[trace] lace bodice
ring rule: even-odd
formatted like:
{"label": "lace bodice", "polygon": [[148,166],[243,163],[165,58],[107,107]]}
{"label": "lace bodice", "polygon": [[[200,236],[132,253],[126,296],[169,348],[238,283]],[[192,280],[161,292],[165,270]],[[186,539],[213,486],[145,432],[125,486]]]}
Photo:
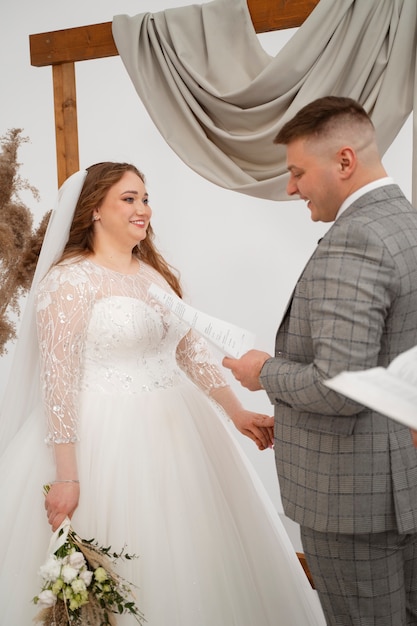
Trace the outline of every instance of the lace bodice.
{"label": "lace bodice", "polygon": [[225,379],[212,357],[204,339],[196,335],[177,317],[148,295],[148,288],[153,282],[168,291],[172,290],[161,275],[148,265],[141,263],[135,275],[124,275],[99,266],[86,259],[54,266],[40,284],[37,297],[37,321],[43,394],[48,421],[48,441],[58,443],[77,441],[77,399],[80,391],[97,391],[103,394],[135,394],[154,391],[175,385],[184,380],[184,372],[207,394],[213,389],[227,385]]}

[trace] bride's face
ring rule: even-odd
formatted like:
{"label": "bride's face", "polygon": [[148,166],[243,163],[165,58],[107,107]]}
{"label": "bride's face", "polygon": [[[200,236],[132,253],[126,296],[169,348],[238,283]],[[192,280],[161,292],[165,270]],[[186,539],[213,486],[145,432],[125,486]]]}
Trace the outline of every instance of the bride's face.
{"label": "bride's face", "polygon": [[101,205],[94,213],[95,225],[95,236],[110,242],[128,246],[132,248],[146,237],[146,231],[149,224],[152,212],[148,202],[148,195],[143,181],[133,172],[127,171],[119,181],[110,188]]}

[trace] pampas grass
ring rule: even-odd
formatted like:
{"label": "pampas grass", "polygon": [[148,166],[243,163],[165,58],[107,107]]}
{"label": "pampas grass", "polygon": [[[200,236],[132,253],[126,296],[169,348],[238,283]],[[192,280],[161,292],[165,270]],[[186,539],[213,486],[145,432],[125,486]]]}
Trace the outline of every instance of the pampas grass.
{"label": "pampas grass", "polygon": [[6,353],[6,342],[16,340],[16,325],[14,320],[9,317],[11,313],[19,318],[20,312],[20,299],[30,288],[50,213],[45,214],[37,228],[33,229],[33,217],[31,211],[22,201],[19,196],[19,192],[25,190],[30,192],[36,201],[40,200],[38,190],[26,180],[21,178],[19,171],[20,164],[17,159],[19,147],[28,141],[28,137],[21,137],[22,129],[11,129],[4,135],[0,137],[0,289],[0,356]]}

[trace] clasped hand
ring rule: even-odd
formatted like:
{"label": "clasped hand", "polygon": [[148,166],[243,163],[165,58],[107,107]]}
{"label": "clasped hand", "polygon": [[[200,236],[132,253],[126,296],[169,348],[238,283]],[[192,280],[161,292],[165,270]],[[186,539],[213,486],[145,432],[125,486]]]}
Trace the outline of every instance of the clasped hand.
{"label": "clasped hand", "polygon": [[232,418],[235,426],[239,432],[253,440],[260,451],[273,447],[274,442],[274,418],[263,414],[256,413],[243,409],[234,414]]}
{"label": "clasped hand", "polygon": [[257,350],[250,350],[237,360],[230,357],[224,357],[222,363],[224,367],[230,370],[237,381],[244,387],[252,391],[263,389],[259,379],[262,368],[265,362],[272,357],[268,353]]}

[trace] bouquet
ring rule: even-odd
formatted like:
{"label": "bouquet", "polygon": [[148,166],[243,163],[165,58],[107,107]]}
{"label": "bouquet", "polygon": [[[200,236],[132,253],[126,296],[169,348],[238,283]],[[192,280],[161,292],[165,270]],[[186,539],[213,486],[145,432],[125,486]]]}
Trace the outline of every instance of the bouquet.
{"label": "bouquet", "polygon": [[34,621],[44,626],[75,626],[88,625],[93,626],[116,625],[115,614],[130,613],[140,625],[146,621],[134,602],[130,584],[113,571],[112,562],[119,558],[131,559],[136,557],[123,552],[112,553],[110,547],[106,548],[100,546],[93,540],[85,540],[78,537],[71,527],[68,517],[52,536],[47,559],[40,569],[40,575],[43,580],[42,590],[32,601],[41,608]]}

